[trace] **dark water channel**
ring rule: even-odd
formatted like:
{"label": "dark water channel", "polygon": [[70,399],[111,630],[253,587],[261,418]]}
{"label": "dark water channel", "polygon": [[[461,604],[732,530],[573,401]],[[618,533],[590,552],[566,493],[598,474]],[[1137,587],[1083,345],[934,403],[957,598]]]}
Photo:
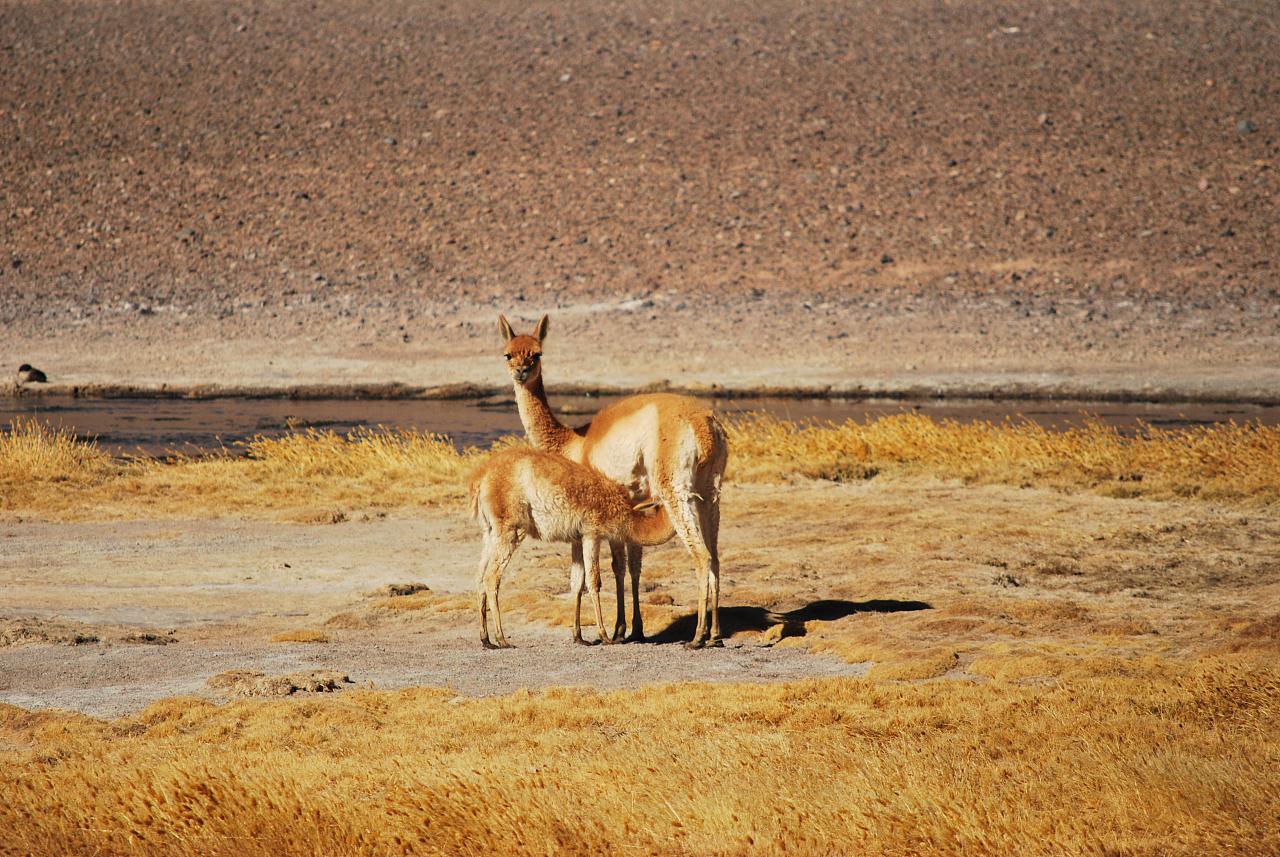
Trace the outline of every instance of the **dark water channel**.
{"label": "dark water channel", "polygon": [[[86,399],[47,397],[0,400],[0,430],[7,430],[12,419],[35,418],[56,427],[71,429],[110,452],[155,455],[170,451],[195,452],[225,448],[232,452],[255,435],[275,436],[310,426],[344,433],[360,427],[394,427],[446,434],[460,445],[484,445],[503,435],[522,433],[514,402],[510,398],[456,401],[417,400],[162,399]],[[937,419],[997,421],[1020,416],[1057,430],[1078,424],[1090,415],[1124,430],[1136,430],[1141,421],[1162,428],[1219,423],[1229,420],[1280,424],[1280,407],[1239,404],[1208,405],[1202,404],[1090,403],[1023,400],[816,400],[763,398],[714,401],[715,406],[724,413],[759,411],[794,420],[860,420],[914,410]],[[553,397],[553,405],[564,411],[564,422],[579,425],[612,400],[608,397]]]}

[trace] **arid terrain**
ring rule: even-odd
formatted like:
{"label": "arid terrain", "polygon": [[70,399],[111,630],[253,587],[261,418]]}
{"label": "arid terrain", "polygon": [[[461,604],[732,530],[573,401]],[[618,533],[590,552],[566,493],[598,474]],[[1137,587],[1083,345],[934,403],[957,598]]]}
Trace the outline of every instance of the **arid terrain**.
{"label": "arid terrain", "polygon": [[[0,432],[0,855],[790,855],[1280,855],[1280,429],[1273,420],[1196,418],[1192,402],[1247,415],[1280,402],[1280,19],[1272,2],[692,2],[116,2],[0,2],[0,376],[31,362],[49,384],[0,382],[7,396],[309,396],[308,406],[245,416],[232,445],[151,457],[84,442],[65,420],[41,421],[70,400],[11,401],[19,418]],[[495,319],[501,311],[523,332],[549,312],[544,371],[554,404],[585,420],[601,392],[670,387],[738,400],[742,394],[1161,401],[1189,412],[1172,421],[1001,421],[971,403],[946,413],[910,404],[835,425],[725,411],[731,451],[723,496],[723,648],[688,651],[698,591],[689,554],[675,542],[647,552],[640,596],[648,643],[574,646],[566,546],[525,544],[501,590],[510,651],[481,649],[474,579],[480,542],[464,489],[495,435],[457,445],[417,418],[383,431],[367,397],[485,397],[489,411],[513,407]],[[123,439],[165,438],[187,419],[216,440],[218,408],[164,415],[142,397],[113,415]]]}
{"label": "arid terrain", "polygon": [[[556,686],[637,687],[661,681],[754,681],[862,674],[983,681],[1017,657],[1180,658],[1265,641],[1280,601],[1280,523],[1275,516],[1216,507],[1066,496],[1051,491],[890,479],[858,484],[822,483],[734,488],[726,497],[724,594],[727,649],[695,654],[676,644],[690,637],[697,590],[688,556],[674,542],[651,554],[643,586],[655,644],[580,649],[569,642],[572,611],[564,549],[530,544],[503,589],[516,651],[491,653],[479,648],[474,583],[479,541],[474,525],[455,512],[314,523],[188,520],[6,524],[0,574],[4,582],[0,643],[0,701],[34,708],[63,707],[111,717],[134,713],[161,698],[178,694],[226,698],[206,682],[216,674],[240,668],[275,675],[318,669],[338,671],[356,685],[390,688],[420,685],[445,687],[468,696]],[[301,630],[320,632],[321,642],[271,642],[274,635]],[[381,588],[412,581],[430,589],[393,598]],[[1062,665],[1031,662],[1031,674],[1057,674]]]}
{"label": "arid terrain", "polygon": [[1059,432],[1030,424],[950,423],[903,414],[839,426],[807,426],[746,416],[728,422],[732,457],[721,534],[725,648],[688,651],[697,592],[688,555],[674,544],[648,551],[641,595],[649,643],[573,646],[564,547],[527,544],[501,590],[513,651],[480,648],[473,577],[480,538],[465,513],[465,475],[489,453],[413,432],[338,434],[315,430],[255,441],[242,456],[125,460],[32,424],[0,437],[0,851],[24,853],[212,854],[594,852],[623,838],[639,853],[751,854],[822,853],[853,843],[871,853],[1276,853],[1280,614],[1280,427],[1256,425],[1189,427],[1130,435],[1100,424]]}
{"label": "arid terrain", "polygon": [[46,369],[55,384],[254,385],[503,382],[493,362],[495,313],[531,320],[551,311],[558,382],[629,388],[647,384],[994,391],[1022,387],[1060,394],[1111,392],[1274,399],[1280,396],[1277,193],[1280,189],[1280,31],[1268,2],[1031,4],[557,3],[313,3],[49,3],[14,0],[0,10],[0,355]]}

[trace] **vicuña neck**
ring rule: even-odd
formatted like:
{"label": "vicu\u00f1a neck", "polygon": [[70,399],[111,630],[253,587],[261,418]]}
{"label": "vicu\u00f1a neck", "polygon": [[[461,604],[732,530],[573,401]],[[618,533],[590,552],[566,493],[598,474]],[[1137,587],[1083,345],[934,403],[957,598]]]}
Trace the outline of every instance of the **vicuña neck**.
{"label": "vicu\u00f1a neck", "polygon": [[515,383],[514,387],[519,413],[528,438],[535,448],[551,452],[559,452],[574,434],[572,430],[560,423],[548,403],[541,376],[540,374],[535,380],[526,384]]}

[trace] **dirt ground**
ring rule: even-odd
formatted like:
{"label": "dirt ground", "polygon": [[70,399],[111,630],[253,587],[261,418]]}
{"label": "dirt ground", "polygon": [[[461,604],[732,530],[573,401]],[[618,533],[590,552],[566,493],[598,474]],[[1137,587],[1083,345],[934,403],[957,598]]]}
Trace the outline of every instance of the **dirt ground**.
{"label": "dirt ground", "polygon": [[210,384],[502,383],[492,324],[498,310],[527,321],[551,311],[550,380],[624,387],[648,384],[994,391],[1022,388],[1065,394],[1112,392],[1253,398],[1280,396],[1280,295],[1277,291],[1280,39],[1269,3],[1229,0],[1207,13],[1195,4],[1085,2],[1071,5],[894,3],[490,4],[320,3],[51,3],[16,0],[0,10],[0,360],[39,365],[55,383]]}
{"label": "dirt ground", "polygon": [[[570,643],[566,551],[561,546],[525,545],[502,589],[509,635],[518,648],[494,653],[479,647],[472,580],[477,541],[472,525],[452,510],[311,525],[253,520],[49,523],[11,520],[0,527],[0,701],[32,708],[65,707],[107,717],[135,712],[159,698],[191,694],[220,699],[237,692],[209,679],[243,669],[267,679],[331,670],[336,687],[442,686],[470,696],[556,686],[631,687],[671,681],[770,681],[845,674],[918,681],[938,675],[985,682],[991,656],[1173,658],[1262,644],[1273,636],[1280,595],[1280,516],[1203,503],[1150,502],[994,486],[977,487],[916,477],[880,477],[864,482],[731,486],[725,495],[723,620],[727,638],[725,649],[688,652],[678,643],[691,636],[696,587],[684,550],[670,543],[647,556],[642,598],[653,643],[581,648]],[[425,584],[430,591],[389,598],[380,588],[409,581]],[[270,642],[273,635],[317,631],[324,642]],[[1032,664],[1024,680],[1046,680]]]}

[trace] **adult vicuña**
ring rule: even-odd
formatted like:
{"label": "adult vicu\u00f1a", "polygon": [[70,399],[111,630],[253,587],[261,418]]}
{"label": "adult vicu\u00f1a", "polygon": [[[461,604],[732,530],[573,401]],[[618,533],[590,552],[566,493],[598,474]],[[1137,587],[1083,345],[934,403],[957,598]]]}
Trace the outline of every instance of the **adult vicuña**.
{"label": "adult vicu\u00f1a", "polygon": [[[669,540],[675,532],[664,509],[652,499],[633,506],[628,490],[591,468],[556,455],[525,447],[496,452],[477,468],[470,485],[472,515],[482,526],[484,541],[478,579],[482,644],[487,648],[510,648],[503,631],[498,595],[502,574],[525,535],[545,541],[580,542],[589,561],[585,576],[576,567],[572,583],[575,596],[574,641],[582,643],[580,617],[583,577],[588,578],[600,640],[607,640],[600,600],[599,546],[602,540],[653,546]],[[492,605],[496,643],[489,639],[487,609]]]}
{"label": "adult vicu\u00f1a", "polygon": [[[627,488],[634,499],[652,496],[663,504],[679,537],[693,557],[700,585],[699,620],[690,647],[722,645],[718,611],[719,587],[718,535],[721,485],[728,455],[726,432],[710,409],[692,397],[658,393],[630,396],[601,410],[589,424],[575,429],[563,425],[551,410],[544,390],[541,369],[542,344],[550,322],[545,314],[531,335],[516,335],[508,321],[500,314],[498,323],[505,344],[504,355],[514,383],[515,396],[525,431],[532,446],[591,466]],[[643,640],[643,625],[639,599],[642,547],[635,543],[610,542],[618,596],[615,634],[625,632],[625,608],[623,592],[623,557],[630,571],[632,595],[632,640]],[[574,544],[574,563],[581,564],[581,546]],[[709,596],[711,622],[709,642],[706,635]]]}

